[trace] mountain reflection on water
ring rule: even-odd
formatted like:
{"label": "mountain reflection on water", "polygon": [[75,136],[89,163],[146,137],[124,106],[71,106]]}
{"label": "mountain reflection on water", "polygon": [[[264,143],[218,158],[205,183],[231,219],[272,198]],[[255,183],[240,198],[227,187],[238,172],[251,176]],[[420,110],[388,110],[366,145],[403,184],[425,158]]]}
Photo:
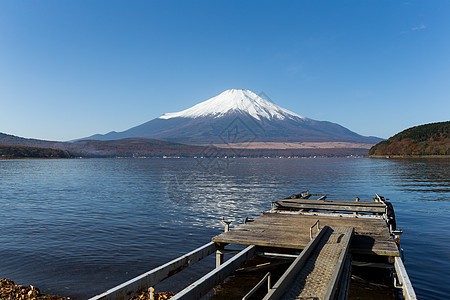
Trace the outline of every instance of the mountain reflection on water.
{"label": "mountain reflection on water", "polygon": [[[0,160],[0,246],[0,276],[15,280],[19,284],[33,284],[46,293],[66,295],[76,299],[84,299],[119,284],[208,242],[223,230],[221,219],[233,220],[231,227],[241,224],[246,217],[254,217],[269,209],[272,201],[305,190],[329,195],[330,200],[350,200],[357,196],[369,202],[376,192],[388,198],[394,205],[398,225],[404,232],[401,239],[406,255],[406,266],[419,298],[443,299],[450,291],[446,281],[450,274],[449,200],[450,188],[450,159],[413,159],[409,160],[352,158],[326,159],[229,159],[221,161],[203,161],[199,159],[98,159],[76,160]],[[183,275],[180,280],[188,283],[205,270],[212,260]],[[168,290],[177,290],[177,282],[170,282],[161,287]]]}

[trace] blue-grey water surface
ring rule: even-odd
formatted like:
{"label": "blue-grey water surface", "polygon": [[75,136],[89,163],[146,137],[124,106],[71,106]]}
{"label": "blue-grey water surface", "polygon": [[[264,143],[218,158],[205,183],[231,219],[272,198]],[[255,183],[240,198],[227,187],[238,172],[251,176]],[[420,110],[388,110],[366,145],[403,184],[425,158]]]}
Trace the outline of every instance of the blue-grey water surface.
{"label": "blue-grey water surface", "polygon": [[[235,221],[232,226],[241,223],[246,216],[253,217],[270,208],[271,201],[305,190],[329,194],[331,199],[352,200],[356,196],[369,201],[376,192],[390,199],[394,205],[398,227],[404,231],[401,240],[406,256],[405,264],[419,299],[445,299],[450,293],[450,286],[446,283],[450,278],[450,196],[449,159],[413,159],[407,160],[355,158],[326,159],[297,159],[88,159],[56,160],[0,160],[0,276],[15,280],[17,284],[36,285],[44,292],[85,299],[134,277],[210,241],[211,237],[223,231],[220,219],[224,216]],[[188,282],[197,275],[192,271],[180,277]],[[177,289],[176,284],[168,284],[164,289]]]}

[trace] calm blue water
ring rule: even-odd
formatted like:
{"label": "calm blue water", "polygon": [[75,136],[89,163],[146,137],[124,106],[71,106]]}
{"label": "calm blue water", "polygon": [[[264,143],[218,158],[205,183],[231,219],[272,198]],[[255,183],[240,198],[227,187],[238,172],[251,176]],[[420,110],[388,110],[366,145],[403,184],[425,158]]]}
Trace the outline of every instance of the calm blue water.
{"label": "calm blue water", "polygon": [[210,238],[223,230],[220,220],[223,216],[236,221],[232,224],[241,223],[246,216],[255,216],[270,208],[271,201],[304,190],[353,198],[357,195],[362,199],[371,199],[376,192],[390,199],[394,205],[398,227],[404,231],[401,240],[406,256],[405,264],[420,299],[445,299],[450,292],[447,282],[450,278],[450,159],[402,160],[344,159],[236,159],[211,161],[195,159],[100,159],[66,160],[0,160],[0,276],[15,280],[17,284],[37,285],[44,293],[55,293],[81,299],[97,294],[208,242]]}

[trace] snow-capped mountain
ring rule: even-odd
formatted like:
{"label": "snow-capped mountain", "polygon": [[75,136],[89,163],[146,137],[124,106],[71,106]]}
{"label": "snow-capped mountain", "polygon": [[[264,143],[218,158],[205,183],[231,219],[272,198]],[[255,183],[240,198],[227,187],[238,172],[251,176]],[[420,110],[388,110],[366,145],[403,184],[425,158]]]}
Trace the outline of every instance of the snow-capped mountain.
{"label": "snow-capped mountain", "polygon": [[318,121],[304,117],[281,107],[267,100],[248,90],[236,89],[229,89],[212,98],[180,112],[167,113],[157,118],[122,132],[113,132],[103,135],[95,135],[85,139],[111,140],[134,137],[149,138],[189,144],[225,144],[259,142],[332,142],[375,143],[382,139],[371,137],[364,137],[337,124],[325,121]]}
{"label": "snow-capped mountain", "polygon": [[210,99],[200,103],[192,107],[182,111],[173,113],[167,113],[159,117],[161,119],[168,119],[180,117],[185,118],[210,117],[219,118],[231,113],[244,113],[249,115],[257,120],[266,119],[277,119],[282,120],[286,118],[291,119],[297,118],[306,119],[306,118],[283,108],[263,98],[249,90],[235,89],[230,89]]}

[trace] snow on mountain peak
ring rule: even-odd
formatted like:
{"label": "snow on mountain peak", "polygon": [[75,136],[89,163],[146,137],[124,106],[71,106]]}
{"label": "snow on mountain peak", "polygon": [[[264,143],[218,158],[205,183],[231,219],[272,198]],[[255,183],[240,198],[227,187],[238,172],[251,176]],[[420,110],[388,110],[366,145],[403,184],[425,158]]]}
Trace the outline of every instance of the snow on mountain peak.
{"label": "snow on mountain peak", "polygon": [[278,119],[282,120],[286,118],[297,118],[306,119],[306,118],[283,108],[263,98],[249,90],[241,89],[229,89],[214,97],[185,110],[179,112],[167,113],[159,117],[161,119],[169,119],[178,117],[193,118],[209,116],[216,117],[220,117],[228,113],[236,112],[247,113],[257,120],[261,120],[261,118],[272,119]]}

